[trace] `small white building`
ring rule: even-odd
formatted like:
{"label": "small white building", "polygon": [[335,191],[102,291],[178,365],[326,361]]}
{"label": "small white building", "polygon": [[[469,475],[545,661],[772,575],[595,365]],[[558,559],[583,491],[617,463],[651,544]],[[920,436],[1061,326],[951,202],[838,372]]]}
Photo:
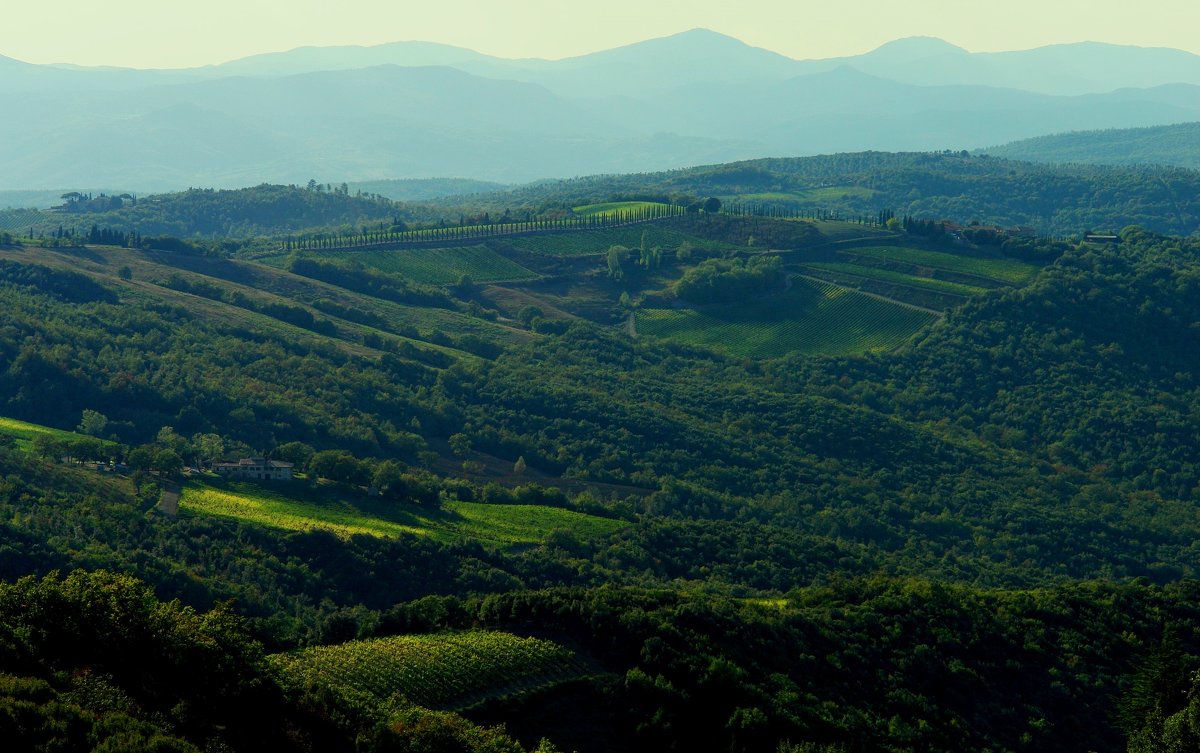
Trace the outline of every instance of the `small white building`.
{"label": "small white building", "polygon": [[294,464],[285,461],[269,460],[262,458],[244,458],[234,462],[214,462],[212,468],[217,474],[230,478],[256,480],[292,480]]}

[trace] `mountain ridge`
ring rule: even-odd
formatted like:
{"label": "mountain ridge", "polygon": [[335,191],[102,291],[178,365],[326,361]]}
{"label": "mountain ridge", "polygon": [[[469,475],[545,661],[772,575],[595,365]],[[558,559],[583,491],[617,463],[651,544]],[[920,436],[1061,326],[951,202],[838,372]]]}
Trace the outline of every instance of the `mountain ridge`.
{"label": "mountain ridge", "polygon": [[[929,36],[896,40],[862,56],[801,62],[704,28],[559,61],[502,59],[436,43],[405,42],[369,47],[300,48],[188,71],[75,69],[0,62],[0,94],[21,102],[22,117],[0,122],[0,190],[66,185],[139,185],[145,190],[171,190],[193,185],[231,187],[261,182],[352,181],[433,177],[447,174],[508,184],[589,174],[664,169],[772,155],[797,156],[868,149],[888,151],[974,149],[1065,130],[1141,127],[1200,120],[1200,57],[1180,51],[1121,49],[1121,55],[1143,61],[1101,86],[1078,72],[1088,68],[1086,55],[1109,54],[1112,46],[1078,45],[1020,53],[995,71],[988,53],[971,53]],[[1044,86],[1014,87],[1011,79],[1040,58],[1067,60],[1037,69]],[[201,130],[171,107],[191,104],[210,127]],[[160,123],[176,112],[178,155]]]}

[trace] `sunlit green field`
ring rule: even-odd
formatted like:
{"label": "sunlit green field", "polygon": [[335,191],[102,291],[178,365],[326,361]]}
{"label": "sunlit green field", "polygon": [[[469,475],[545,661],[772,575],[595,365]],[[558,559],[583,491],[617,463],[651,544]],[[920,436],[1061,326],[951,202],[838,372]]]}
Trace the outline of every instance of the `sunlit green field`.
{"label": "sunlit green field", "polygon": [[623,212],[628,212],[655,207],[666,208],[670,205],[655,202],[641,201],[624,201],[622,202],[610,202],[574,207],[572,211],[575,215],[584,216],[599,216],[610,217]]}
{"label": "sunlit green field", "polygon": [[411,702],[430,708],[462,709],[488,699],[526,692],[587,674],[587,665],[568,649],[550,641],[491,631],[465,632],[399,636],[311,648],[294,653],[272,655],[269,659],[292,681],[336,688],[381,703],[398,694]]}
{"label": "sunlit green field", "polygon": [[33,438],[40,434],[48,434],[57,439],[66,440],[78,439],[81,435],[71,432],[52,428],[8,418],[0,417],[0,435],[6,435],[14,439],[18,448],[28,450]]}
{"label": "sunlit green field", "polygon": [[767,358],[795,353],[837,355],[893,350],[934,319],[934,315],[867,296],[830,284],[795,278],[790,292],[742,303],[709,307],[700,310],[646,309],[637,314],[637,330],[639,334],[713,349],[737,356]]}
{"label": "sunlit green field", "polygon": [[607,536],[623,526],[623,522],[558,508],[530,505],[499,505],[465,502],[448,502],[439,509],[429,509],[375,499],[358,499],[308,494],[299,489],[295,497],[287,496],[287,484],[282,483],[270,489],[247,483],[213,485],[192,481],[185,486],[179,505],[183,514],[214,515],[282,529],[300,531],[319,529],[328,530],[342,537],[362,534],[383,537],[394,537],[406,534],[424,535],[443,541],[470,538],[501,546],[540,543],[553,531],[563,528],[584,539]]}

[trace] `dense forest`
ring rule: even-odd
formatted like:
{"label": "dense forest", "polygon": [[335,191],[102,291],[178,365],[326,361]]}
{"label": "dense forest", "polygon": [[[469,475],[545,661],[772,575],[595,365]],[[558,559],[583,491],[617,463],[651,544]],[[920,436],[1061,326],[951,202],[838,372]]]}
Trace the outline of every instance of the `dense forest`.
{"label": "dense forest", "polygon": [[[959,240],[842,222],[845,239],[894,244],[917,260],[951,255],[967,264],[1018,260],[1031,279],[989,286],[938,313],[900,348],[847,356],[742,357],[631,332],[624,317],[646,303],[702,311],[786,294],[799,260],[844,248],[821,223],[722,212],[712,208],[626,230],[642,242],[620,247],[583,235],[490,245],[479,252],[534,270],[516,282],[422,284],[354,258],[285,255],[273,266],[186,243],[8,246],[0,251],[0,416],[49,428],[0,431],[0,731],[30,750],[522,750],[947,751],[972,750],[1185,751],[1196,745],[1200,635],[1197,617],[1200,382],[1200,242],[1128,226],[1110,244],[965,231]],[[902,180],[935,203],[950,180],[992,195],[990,212],[1026,211],[1037,198],[1030,185],[1054,186],[1063,219],[1079,209],[1063,196],[1119,174],[1091,168],[1065,172],[959,155],[849,155],[557,184],[496,196],[539,213],[611,199],[684,201],[792,190],[856,170],[882,203]],[[272,656],[299,648],[456,631],[496,631],[548,640],[579,657],[574,679],[440,708],[418,706],[401,693],[371,698],[342,683],[288,674]],[[196,489],[197,469],[218,458],[264,456],[291,463],[303,477],[288,488],[205,480],[205,490],[287,496],[328,513],[352,503],[394,521],[433,516],[459,533],[343,534],[318,526],[264,525],[234,516],[160,512],[163,491]],[[485,540],[466,533],[466,503],[531,518],[546,508],[606,525],[554,528],[534,541]],[[384,222],[402,221],[392,203],[313,187],[281,191],[320,209],[377,204]],[[1154,201],[1147,172],[1125,171],[1128,202]],[[996,187],[1010,169],[1022,189]],[[983,212],[980,221],[1025,224]]]}

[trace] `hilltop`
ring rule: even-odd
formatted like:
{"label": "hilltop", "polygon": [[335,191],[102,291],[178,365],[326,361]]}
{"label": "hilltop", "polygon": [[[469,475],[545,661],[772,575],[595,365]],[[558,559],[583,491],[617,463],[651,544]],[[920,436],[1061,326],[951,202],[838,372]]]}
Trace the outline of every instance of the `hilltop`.
{"label": "hilltop", "polygon": [[813,214],[822,212],[850,218],[875,216],[881,209],[909,216],[1009,227],[1027,226],[1047,235],[1072,235],[1094,229],[1118,230],[1135,223],[1162,233],[1189,235],[1200,229],[1200,173],[1188,169],[1152,166],[1048,165],[946,151],[907,153],[860,152],[787,159],[762,159],[632,175],[608,175],[538,183],[463,201],[449,199],[434,204],[451,213],[459,206],[493,211],[544,212],[584,203],[594,196],[659,198],[686,202],[708,196],[752,206]]}
{"label": "hilltop", "polygon": [[1003,158],[1039,162],[1117,165],[1171,165],[1195,170],[1200,168],[1200,123],[1183,123],[1174,125],[1136,129],[1117,129],[1063,133],[1034,138],[987,149],[984,153]]}

